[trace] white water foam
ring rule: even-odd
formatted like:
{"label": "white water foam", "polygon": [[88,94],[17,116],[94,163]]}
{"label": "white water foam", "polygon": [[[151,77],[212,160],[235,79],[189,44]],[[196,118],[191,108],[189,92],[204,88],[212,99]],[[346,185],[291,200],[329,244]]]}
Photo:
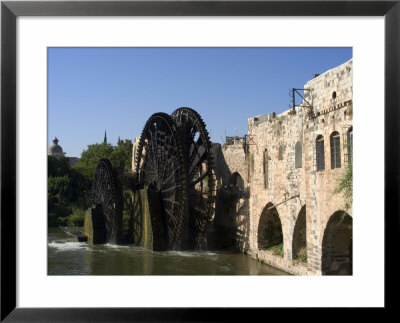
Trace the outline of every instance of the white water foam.
{"label": "white water foam", "polygon": [[53,242],[49,242],[48,245],[49,247],[57,249],[57,251],[61,251],[78,250],[80,249],[85,250],[89,250],[87,243],[83,242],[77,242],[73,241],[69,242],[63,242],[51,241]]}
{"label": "white water foam", "polygon": [[184,251],[169,251],[165,253],[168,255],[172,255],[186,257],[199,257],[204,256],[217,255],[216,253],[210,252],[202,252]]}
{"label": "white water foam", "polygon": [[132,246],[120,245],[107,243],[107,244],[104,245],[107,247],[113,249],[122,249],[129,248]]}

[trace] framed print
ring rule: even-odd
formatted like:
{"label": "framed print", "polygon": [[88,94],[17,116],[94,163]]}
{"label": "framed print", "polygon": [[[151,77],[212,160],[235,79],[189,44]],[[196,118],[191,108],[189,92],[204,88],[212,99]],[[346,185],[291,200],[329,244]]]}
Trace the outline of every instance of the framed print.
{"label": "framed print", "polygon": [[[391,238],[398,232],[398,193],[399,24],[400,4],[396,1],[125,1],[119,2],[3,1],[1,7],[1,94],[1,186],[1,319],[7,321],[124,321],[215,320],[232,321],[242,315],[251,315],[270,307],[393,307],[390,297],[392,258],[397,249]],[[172,151],[168,165],[183,165],[173,173],[174,204],[188,210],[198,200],[206,204],[213,199],[211,187],[214,183],[220,197],[246,186],[246,171],[232,170],[229,179],[221,179],[204,152],[211,144],[197,150],[202,161],[184,171],[199,143],[208,142],[208,132],[218,133],[229,113],[240,114],[234,102],[204,88],[202,96],[234,108],[216,111],[199,126],[203,110],[194,111],[175,101],[185,100],[185,93],[199,92],[201,86],[192,81],[202,76],[199,69],[194,77],[188,78],[190,67],[203,64],[202,71],[221,70],[226,60],[236,61],[226,69],[238,70],[234,84],[245,88],[246,82],[252,84],[253,92],[241,104],[246,105],[263,90],[246,73],[255,66],[246,63],[272,48],[279,48],[282,57],[293,48],[298,48],[297,55],[287,56],[293,67],[291,79],[305,62],[299,48],[350,48],[350,56],[331,67],[331,72],[343,81],[339,85],[322,70],[306,83],[291,85],[289,114],[255,115],[249,107],[245,120],[248,132],[239,144],[249,151],[248,168],[254,163],[263,167],[249,172],[257,177],[252,183],[249,174],[250,202],[263,197],[271,190],[270,204],[263,200],[264,209],[251,202],[250,210],[261,214],[258,224],[250,223],[248,229],[253,235],[248,244],[248,254],[296,276],[251,276],[247,274],[208,275],[195,271],[187,275],[150,272],[143,261],[144,274],[100,271],[89,275],[73,264],[62,260],[70,254],[61,252],[57,241],[48,246],[47,223],[51,208],[43,189],[47,187],[47,157],[63,153],[56,137],[51,146],[53,111],[50,107],[57,91],[59,103],[66,112],[59,125],[79,134],[84,126],[91,130],[90,113],[94,123],[119,122],[115,117],[123,113],[112,105],[124,105],[123,93],[131,93],[129,101],[136,102],[130,87],[119,86],[120,97],[109,101],[103,94],[112,84],[102,88],[101,80],[108,78],[106,59],[120,62],[120,76],[138,73],[137,85],[153,77],[153,89],[144,96],[148,101],[172,89],[156,83],[159,78],[168,83],[175,72],[188,81],[180,93],[171,94],[172,100],[158,103],[156,114],[139,122],[145,129],[135,144],[138,148],[134,160],[139,180],[133,184],[124,172],[113,172],[105,160],[95,171],[107,173],[92,190],[98,205],[105,204],[104,178],[117,178],[127,185],[145,184],[147,191],[132,201],[160,200],[170,225],[156,223],[150,206],[146,217],[135,227],[135,216],[126,220],[126,228],[117,224],[118,199],[113,201],[114,209],[102,217],[114,221],[108,230],[106,221],[100,235],[104,241],[129,239],[130,234],[144,246],[155,251],[195,245],[194,249],[206,249],[213,239],[205,239],[199,225],[185,236],[181,232],[176,209],[168,211],[169,198],[149,190],[163,185],[148,174]],[[333,223],[324,220],[324,240],[318,232],[319,219],[311,220],[312,209],[322,208],[316,201],[325,194],[318,182],[343,166],[353,163],[354,154],[354,240],[353,235],[353,210]],[[301,175],[301,168],[313,173],[312,188],[302,209],[295,205],[302,197],[294,188],[278,190],[285,198],[275,198],[280,172],[288,182]],[[109,267],[118,266],[120,259],[105,259],[107,252],[99,247],[80,254],[73,251],[85,265],[92,266],[95,255],[101,255]],[[93,224],[99,211],[96,206],[89,215],[78,215],[88,229],[79,238],[95,241],[99,226]],[[294,163],[290,176],[272,164],[275,157],[279,160],[286,158]],[[267,231],[281,223],[277,214],[287,202],[289,216],[283,218],[280,237]],[[327,89],[329,107],[317,110],[312,107],[320,98],[319,87]],[[262,134],[272,131],[277,134],[286,131],[292,136],[290,142],[270,140]],[[171,65],[170,56],[189,61],[184,71],[163,68]],[[202,141],[185,141],[185,129],[191,125],[198,130]],[[70,92],[60,94],[52,81],[57,75],[69,84]],[[100,108],[89,110],[93,97],[103,97],[110,115]],[[142,110],[150,110],[143,99],[126,118],[138,118]],[[122,52],[128,50],[141,64],[133,66],[123,62]],[[64,77],[76,61],[83,61],[74,69],[81,80],[69,81]],[[303,244],[313,245],[312,252],[305,247],[309,267],[300,266]],[[101,134],[105,147],[116,134],[111,130]],[[202,198],[195,199],[189,194],[190,178]],[[303,116],[308,122],[289,127],[295,116]],[[225,135],[225,145],[234,144],[242,137]],[[95,60],[99,63],[89,79],[86,68]],[[344,247],[337,250],[326,236],[340,240]],[[271,67],[263,72],[278,80],[279,72]],[[213,84],[213,72],[204,73],[204,81]],[[154,137],[157,148],[151,163],[151,143]],[[267,88],[266,105],[273,105],[271,91]],[[296,98],[311,104],[300,109]],[[241,209],[246,198],[244,192],[242,202],[234,205],[235,210]],[[356,133],[353,153],[353,107]],[[152,222],[150,235],[144,228],[147,220]],[[77,110],[72,95],[83,102]],[[307,135],[312,137],[309,151],[305,144]],[[92,83],[93,94],[81,84]],[[150,61],[156,73],[152,74],[145,60]],[[348,276],[316,277],[330,273]],[[306,128],[301,136],[296,136],[300,126]],[[306,228],[313,236],[302,237]],[[197,166],[200,174],[190,177]],[[186,130],[188,138],[195,131]],[[231,93],[241,91],[232,86]],[[335,249],[328,257],[323,253]],[[170,112],[171,105],[179,109]],[[290,249],[283,247],[289,241]]]}

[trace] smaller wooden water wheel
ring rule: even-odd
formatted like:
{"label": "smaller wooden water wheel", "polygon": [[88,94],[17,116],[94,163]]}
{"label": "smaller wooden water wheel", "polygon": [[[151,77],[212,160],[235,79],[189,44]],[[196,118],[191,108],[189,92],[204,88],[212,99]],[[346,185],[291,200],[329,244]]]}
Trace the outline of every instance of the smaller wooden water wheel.
{"label": "smaller wooden water wheel", "polygon": [[106,243],[119,243],[121,238],[122,226],[122,213],[123,209],[122,192],[118,177],[109,160],[107,159],[101,159],[96,167],[92,190],[92,196],[95,207],[92,211],[93,237],[93,243],[99,244]]}

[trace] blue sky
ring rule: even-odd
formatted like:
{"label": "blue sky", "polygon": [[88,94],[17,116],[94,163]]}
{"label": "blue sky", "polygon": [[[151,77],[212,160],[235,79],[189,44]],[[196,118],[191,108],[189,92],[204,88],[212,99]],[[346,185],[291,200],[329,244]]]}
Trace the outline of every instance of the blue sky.
{"label": "blue sky", "polygon": [[115,145],[118,139],[133,139],[139,136],[146,121],[155,112],[171,113],[177,108],[185,106],[192,108],[199,112],[205,122],[212,141],[222,143],[226,135],[247,135],[247,120],[254,116],[271,112],[280,113],[288,109],[291,102],[289,88],[302,88],[305,83],[312,78],[313,73],[322,73],[352,58],[352,48],[48,48],[48,145],[52,145],[52,141],[56,135],[64,151],[69,156],[79,157],[82,152],[90,144],[103,141],[105,129],[107,133],[108,142]]}

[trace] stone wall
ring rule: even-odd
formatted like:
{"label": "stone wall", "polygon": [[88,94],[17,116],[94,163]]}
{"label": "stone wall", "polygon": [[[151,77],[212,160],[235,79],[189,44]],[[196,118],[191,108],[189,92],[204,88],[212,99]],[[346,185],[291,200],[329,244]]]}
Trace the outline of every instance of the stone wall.
{"label": "stone wall", "polygon": [[248,187],[249,179],[249,174],[247,165],[246,144],[244,137],[242,140],[235,141],[235,143],[230,145],[224,144],[226,145],[215,144],[215,142],[212,146],[212,150],[213,156],[215,163],[215,172],[217,184],[217,187],[222,186],[229,186],[233,181],[232,175],[236,173],[239,174],[244,183],[243,184],[244,187]]}

